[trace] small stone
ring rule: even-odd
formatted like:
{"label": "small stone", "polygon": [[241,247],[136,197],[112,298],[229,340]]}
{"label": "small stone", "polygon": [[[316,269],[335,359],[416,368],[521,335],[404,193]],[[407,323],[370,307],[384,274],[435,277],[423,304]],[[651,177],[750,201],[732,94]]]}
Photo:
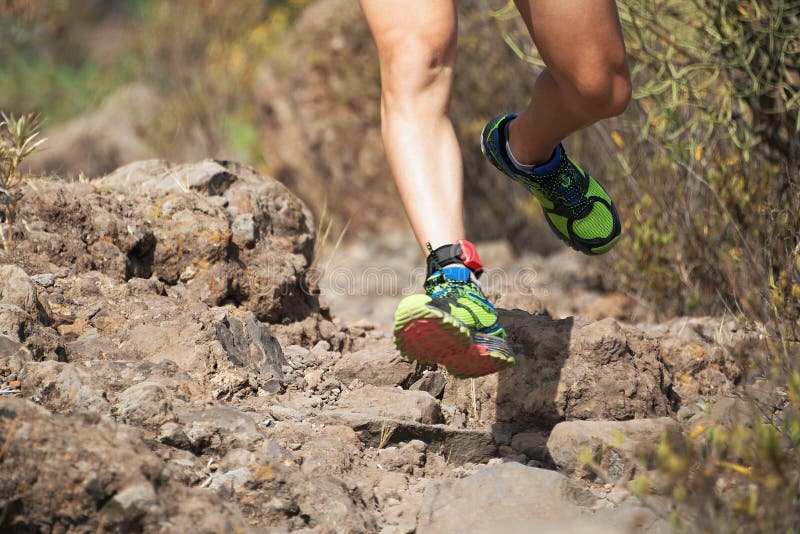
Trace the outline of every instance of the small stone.
{"label": "small stone", "polygon": [[322,381],[322,370],[317,369],[313,369],[306,372],[303,377],[308,385],[309,389],[315,389],[319,386]]}
{"label": "small stone", "polygon": [[547,435],[540,432],[522,432],[514,435],[511,440],[511,446],[515,451],[524,455],[528,458],[541,461],[547,458],[548,454],[546,445],[547,441]]}
{"label": "small stone", "polygon": [[180,425],[174,422],[167,422],[160,427],[158,439],[160,442],[180,449],[187,450],[191,448],[191,442]]}
{"label": "small stone", "polygon": [[283,390],[283,382],[276,378],[272,377],[265,380],[261,382],[260,387],[263,391],[274,394],[279,393]]}
{"label": "small stone", "polygon": [[326,353],[331,350],[331,346],[329,342],[324,340],[319,340],[314,346],[311,350],[311,354],[312,353],[316,355],[321,355]]}
{"label": "small stone", "polygon": [[257,235],[256,227],[252,213],[244,213],[236,216],[231,226],[232,239],[233,243],[242,248],[252,247],[255,243]]}
{"label": "small stone", "polygon": [[458,412],[453,415],[450,422],[450,426],[458,428],[465,428],[467,423],[467,418],[462,412]]}
{"label": "small stone", "polygon": [[409,389],[414,390],[419,390],[428,392],[432,396],[438,398],[443,392],[447,383],[447,380],[443,373],[437,371],[425,373],[423,377],[412,384]]}
{"label": "small stone", "polygon": [[30,277],[33,282],[40,286],[45,288],[52,287],[55,283],[55,276],[50,273],[42,273]]}

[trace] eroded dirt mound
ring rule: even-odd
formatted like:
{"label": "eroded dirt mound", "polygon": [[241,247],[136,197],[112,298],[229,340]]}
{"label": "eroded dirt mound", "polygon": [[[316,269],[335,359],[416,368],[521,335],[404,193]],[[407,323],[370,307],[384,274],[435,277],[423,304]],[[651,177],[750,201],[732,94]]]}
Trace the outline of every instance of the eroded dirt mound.
{"label": "eroded dirt mound", "polygon": [[45,150],[32,155],[24,164],[26,169],[36,174],[54,174],[76,179],[80,174],[94,178],[109,172],[122,165],[138,160],[157,157],[159,151],[146,139],[146,132],[151,131],[156,127],[165,107],[161,97],[156,90],[143,84],[133,84],[119,90],[107,98],[94,110],[48,129],[46,133],[48,140]]}

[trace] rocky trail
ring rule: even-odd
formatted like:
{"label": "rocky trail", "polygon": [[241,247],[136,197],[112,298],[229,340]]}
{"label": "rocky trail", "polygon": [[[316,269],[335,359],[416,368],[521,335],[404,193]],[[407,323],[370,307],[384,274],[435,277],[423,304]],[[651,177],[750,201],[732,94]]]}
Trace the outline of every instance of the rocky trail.
{"label": "rocky trail", "polygon": [[[496,295],[519,365],[501,374],[474,380],[455,380],[443,370],[406,363],[394,348],[387,325],[400,293],[413,290],[417,250],[399,234],[328,251],[331,260],[314,261],[315,223],[302,202],[280,183],[235,163],[211,161],[177,166],[158,161],[132,163],[96,181],[35,180],[26,185],[10,239],[0,262],[0,530],[20,532],[170,531],[181,532],[668,532],[669,503],[654,468],[654,451],[662,438],[676,443],[703,418],[723,419],[738,406],[732,395],[742,371],[734,356],[756,335],[720,318],[682,318],[659,324],[642,323],[647,309],[629,297],[604,291],[599,277],[574,253],[516,259],[502,243],[483,245],[489,293]],[[642,502],[626,488],[636,474],[648,474],[655,495]],[[598,464],[591,470],[583,460],[587,450]]]}

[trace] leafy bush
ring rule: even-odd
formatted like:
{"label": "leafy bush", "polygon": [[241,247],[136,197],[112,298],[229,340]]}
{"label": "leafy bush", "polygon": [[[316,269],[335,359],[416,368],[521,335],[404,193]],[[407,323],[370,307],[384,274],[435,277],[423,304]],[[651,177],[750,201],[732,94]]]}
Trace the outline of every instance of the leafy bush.
{"label": "leafy bush", "polygon": [[[718,312],[724,309],[755,319],[770,319],[773,296],[783,308],[797,300],[798,264],[798,236],[800,232],[800,46],[796,37],[800,21],[800,7],[797,3],[762,0],[744,4],[727,0],[650,2],[627,0],[619,4],[636,87],[636,122],[627,125],[616,140],[621,148],[617,158],[623,172],[631,177],[634,185],[626,199],[634,208],[627,211],[631,240],[622,249],[619,271],[624,285],[656,300],[667,312]],[[787,313],[797,319],[797,310],[784,309]],[[779,293],[768,291],[771,279]]]}
{"label": "leafy bush", "polygon": [[800,5],[789,1],[671,0],[657,3],[638,0],[623,0],[619,5],[636,88],[634,122],[621,121],[616,137],[618,165],[633,186],[620,194],[629,208],[627,231],[632,237],[622,245],[617,264],[618,283],[645,296],[666,313],[730,313],[742,320],[766,323],[765,358],[755,357],[759,350],[743,355],[753,377],[768,377],[776,395],[768,402],[751,397],[746,383],[742,395],[761,410],[730,428],[699,428],[688,438],[686,451],[662,450],[662,469],[673,481],[673,496],[690,510],[681,523],[706,530],[788,532],[800,529],[800,375],[797,364],[800,329],[800,79]]}

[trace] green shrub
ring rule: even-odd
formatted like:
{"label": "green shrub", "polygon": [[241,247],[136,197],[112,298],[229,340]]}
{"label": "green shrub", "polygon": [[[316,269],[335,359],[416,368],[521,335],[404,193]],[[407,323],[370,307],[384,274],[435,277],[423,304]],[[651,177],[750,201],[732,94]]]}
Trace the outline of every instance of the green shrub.
{"label": "green shrub", "polygon": [[[47,139],[38,138],[40,125],[39,116],[35,114],[27,114],[19,117],[0,111],[0,220],[10,226],[13,221],[16,211],[16,204],[21,196],[20,188],[23,178],[20,172],[20,166],[23,160],[35,152]],[[5,232],[0,231],[0,235],[4,248],[8,248],[10,241],[10,235],[6,236]]]}
{"label": "green shrub", "polygon": [[767,337],[762,347],[742,356],[753,377],[767,377],[777,396],[767,403],[750,397],[746,383],[741,395],[760,408],[758,415],[729,429],[714,426],[696,431],[682,452],[663,450],[662,470],[673,478],[673,497],[688,513],[676,517],[676,523],[690,529],[748,532],[792,532],[800,529],[800,388],[797,360],[800,329],[800,142],[800,6],[797,2],[756,0],[745,3],[722,0],[649,2],[638,0],[625,0],[619,3],[636,88],[633,121],[619,121],[617,163],[635,186],[619,193],[630,208],[627,214],[629,239],[623,243],[616,264],[617,283],[648,298],[665,313],[730,313],[743,322],[757,321],[766,325]]}
{"label": "green shrub", "polygon": [[[800,324],[800,61],[800,2],[773,0],[660,0],[622,0],[618,2],[634,83],[634,102],[624,117],[604,124],[609,146],[616,147],[613,163],[605,172],[625,179],[609,182],[623,212],[625,238],[605,261],[613,263],[612,284],[653,304],[654,316],[668,317],[678,314],[730,314],[745,325],[756,321],[765,327],[766,338],[742,358],[751,375],[741,387],[745,399],[755,376],[766,380],[776,395],[769,401],[749,399],[760,408],[759,415],[731,429],[704,428],[689,437],[685,451],[662,450],[662,471],[672,483],[674,500],[681,511],[675,523],[691,531],[790,532],[800,531],[800,374],[798,367]],[[534,53],[527,52],[519,31],[506,37],[524,58],[538,63]]]}

